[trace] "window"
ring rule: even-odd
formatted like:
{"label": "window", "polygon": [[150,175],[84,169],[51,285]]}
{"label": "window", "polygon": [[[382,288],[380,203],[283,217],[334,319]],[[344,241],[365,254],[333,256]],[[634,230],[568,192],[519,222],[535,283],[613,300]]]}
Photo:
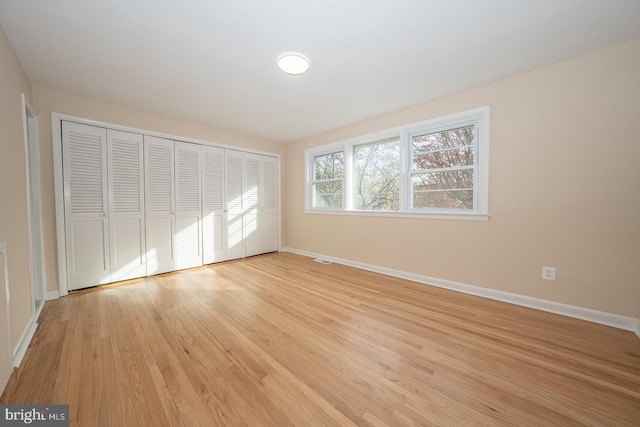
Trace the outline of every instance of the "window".
{"label": "window", "polygon": [[341,208],[343,205],[343,189],[344,167],[344,152],[335,152],[333,153],[318,155],[313,157],[313,179],[312,183],[313,191],[313,202],[312,206],[315,208]]}
{"label": "window", "polygon": [[307,213],[325,212],[359,215],[377,215],[475,219],[488,220],[488,161],[489,139],[489,107],[484,107],[437,119],[414,124],[307,150]]}
{"label": "window", "polygon": [[388,210],[395,211],[399,210],[400,166],[400,139],[396,137],[390,139],[353,146],[354,187],[355,208],[359,210]]}
{"label": "window", "polygon": [[463,127],[428,133],[409,134],[411,154],[411,207],[422,209],[451,209],[474,210],[475,142],[476,125],[469,125]]}

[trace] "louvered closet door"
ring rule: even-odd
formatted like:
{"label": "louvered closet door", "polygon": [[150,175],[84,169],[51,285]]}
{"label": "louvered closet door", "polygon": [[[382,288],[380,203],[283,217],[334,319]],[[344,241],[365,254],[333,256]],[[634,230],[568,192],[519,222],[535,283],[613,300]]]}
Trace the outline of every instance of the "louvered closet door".
{"label": "louvered closet door", "polygon": [[145,135],[144,140],[145,175],[146,245],[147,263],[147,274],[152,275],[175,270],[176,264],[174,237],[176,233],[175,198],[174,179],[174,141]]}
{"label": "louvered closet door", "polygon": [[225,150],[225,214],[226,236],[225,242],[226,246],[226,259],[233,259],[245,257],[245,252],[243,228],[243,215],[244,211],[243,204],[243,153],[232,150]]}
{"label": "louvered closet door", "polygon": [[245,252],[246,256],[256,255],[262,253],[262,241],[261,206],[261,156],[256,154],[244,153],[244,161],[244,203],[243,228],[245,242]]}
{"label": "louvered closet door", "polygon": [[189,268],[203,265],[202,242],[202,217],[201,194],[201,182],[202,178],[201,169],[201,145],[175,141],[176,167],[177,230],[175,239],[176,247],[176,257],[177,269]]}
{"label": "louvered closet door", "polygon": [[110,267],[107,177],[106,131],[102,128],[63,121],[62,126],[64,196],[68,291],[111,282]]}
{"label": "louvered closet door", "polygon": [[202,191],[203,215],[203,263],[207,264],[226,260],[225,250],[224,197],[224,150],[219,148],[203,146],[202,151],[203,159],[202,163],[203,167]]}
{"label": "louvered closet door", "polygon": [[111,275],[112,282],[146,276],[145,231],[143,185],[144,180],[143,153],[143,135],[113,130],[108,129],[107,134],[107,143],[110,205],[109,216]]}
{"label": "louvered closet door", "polygon": [[276,157],[262,156],[262,176],[261,183],[262,187],[261,196],[261,250],[262,253],[273,252],[279,250],[279,233],[278,210],[278,160]]}

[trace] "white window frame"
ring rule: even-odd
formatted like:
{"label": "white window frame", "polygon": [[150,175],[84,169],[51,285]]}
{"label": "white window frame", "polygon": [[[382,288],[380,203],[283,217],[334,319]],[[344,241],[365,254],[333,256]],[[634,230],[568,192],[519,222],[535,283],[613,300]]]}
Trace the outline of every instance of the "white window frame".
{"label": "white window frame", "polygon": [[[485,221],[489,220],[489,136],[490,109],[488,105],[474,109],[357,137],[305,150],[306,168],[307,176],[305,188],[305,213],[313,214],[351,215],[466,220]],[[412,162],[409,136],[419,133],[431,133],[471,125],[475,125],[476,137],[474,175],[474,208],[470,210],[448,209],[411,208],[411,168]],[[375,142],[392,137],[400,137],[400,206],[398,211],[356,210],[353,189],[353,159],[354,147],[362,144]],[[343,203],[342,209],[313,207],[312,192],[314,165],[314,156],[332,153],[343,150],[344,156]]]}
{"label": "white window frame", "polygon": [[[336,149],[330,149],[326,151],[313,152],[312,154],[307,153],[307,163],[310,162],[310,166],[307,170],[307,179],[308,185],[306,186],[307,194],[306,200],[308,206],[313,206],[314,194],[314,184],[320,182],[342,181],[342,202],[341,200],[342,210],[345,206],[346,196],[346,191],[345,186],[347,181],[346,178],[346,163],[347,161],[345,153],[343,153],[343,161],[345,162],[342,179],[321,180],[319,181],[315,179],[315,158],[340,152],[343,150],[337,146]],[[312,209],[328,211],[326,210],[335,211],[337,208],[325,207],[314,207]]]}

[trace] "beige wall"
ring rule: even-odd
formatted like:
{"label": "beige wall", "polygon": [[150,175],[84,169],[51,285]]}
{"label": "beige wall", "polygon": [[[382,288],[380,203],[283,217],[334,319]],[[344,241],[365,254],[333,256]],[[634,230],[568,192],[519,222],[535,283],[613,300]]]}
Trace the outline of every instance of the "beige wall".
{"label": "beige wall", "polygon": [[[640,39],[551,66],[389,114],[373,118],[320,135],[288,144],[286,151],[287,246],[294,248],[428,276],[545,299],[626,316],[640,318],[640,90]],[[304,214],[304,149],[388,128],[484,106],[491,106],[490,195],[490,218],[488,222],[321,215]],[[542,265],[557,267],[557,281],[541,280]]]}
{"label": "beige wall", "polygon": [[[31,104],[31,85],[2,27],[0,27],[0,241],[7,243],[10,292],[11,330],[14,347],[28,323],[32,314],[31,290],[29,269],[27,202],[25,152],[22,115],[21,93],[25,93]],[[0,315],[5,315],[4,307],[0,307]]]}
{"label": "beige wall", "polygon": [[[58,279],[56,237],[55,206],[53,172],[51,121],[51,111],[114,124],[127,126],[179,136],[199,139],[216,143],[263,151],[283,155],[284,145],[259,138],[219,129],[202,124],[134,109],[119,105],[102,102],[33,85],[34,108],[38,116],[39,128],[39,138],[42,187],[43,233],[44,233],[47,291],[58,291]],[[281,156],[282,176],[284,177],[284,160]]]}

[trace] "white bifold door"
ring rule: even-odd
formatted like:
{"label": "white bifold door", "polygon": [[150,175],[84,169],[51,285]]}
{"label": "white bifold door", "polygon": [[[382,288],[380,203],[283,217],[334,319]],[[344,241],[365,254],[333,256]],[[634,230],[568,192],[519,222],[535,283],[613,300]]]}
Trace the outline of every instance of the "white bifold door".
{"label": "white bifold door", "polygon": [[279,247],[278,216],[277,210],[278,200],[277,158],[263,155],[229,150],[225,150],[226,206],[226,253],[227,259],[239,258],[268,252],[277,251]]}
{"label": "white bifold door", "polygon": [[62,126],[65,199],[65,231],[68,289],[73,290],[146,275],[143,184],[142,173],[142,135],[106,129],[99,127],[63,121]]}
{"label": "white bifold door", "polygon": [[243,226],[245,238],[245,249],[246,257],[278,250],[279,244],[278,238],[277,191],[277,159],[273,157],[249,153],[244,153],[244,215]]}
{"label": "white bifold door", "polygon": [[226,260],[225,247],[225,233],[226,227],[224,223],[225,218],[224,213],[225,200],[224,197],[224,149],[202,145],[202,193],[203,215],[202,219],[203,237],[203,260],[204,264],[208,264]]}
{"label": "white bifold door", "polygon": [[243,227],[244,203],[244,192],[245,188],[244,181],[244,159],[243,152],[232,150],[225,150],[225,218],[224,222],[225,230],[225,254],[227,259],[235,259],[245,257],[245,235]]}
{"label": "white bifold door", "polygon": [[109,213],[111,282],[146,276],[145,223],[143,157],[143,135],[131,133],[107,129],[107,141],[109,188],[110,201],[109,206]]}
{"label": "white bifold door", "polygon": [[261,180],[260,203],[261,207],[260,218],[261,253],[278,251],[280,246],[279,231],[279,224],[278,207],[279,203],[278,194],[278,162],[277,158],[263,155],[261,158]]}
{"label": "white bifold door", "polygon": [[[216,250],[216,261],[240,258],[279,250],[278,201],[278,161],[276,157],[225,149],[215,149],[208,154],[204,146],[204,177],[205,263],[212,262],[207,255],[208,247],[214,244],[224,250]],[[212,235],[223,238],[211,239]],[[219,167],[224,160],[224,168]],[[217,210],[222,206],[223,212]]]}
{"label": "white bifold door", "polygon": [[175,270],[176,266],[175,246],[174,239],[176,228],[174,175],[175,166],[174,155],[174,141],[157,137],[144,135],[145,155],[146,233],[147,259],[147,274],[152,275]]}
{"label": "white bifold door", "polygon": [[243,230],[245,241],[245,256],[251,256],[261,253],[261,226],[260,215],[261,207],[260,200],[261,160],[261,156],[256,154],[244,153],[244,191],[243,195],[244,203]]}
{"label": "white bifold door", "polygon": [[200,145],[145,135],[146,206],[147,275],[152,275],[171,271],[199,266],[203,264],[202,244],[201,163],[202,149]]}
{"label": "white bifold door", "polygon": [[111,282],[110,264],[108,209],[106,129],[69,122],[62,122],[65,201],[65,219],[67,274],[68,289],[72,290]]}
{"label": "white bifold door", "polygon": [[176,269],[185,269],[203,265],[202,238],[202,219],[201,186],[202,176],[201,169],[202,147],[198,144],[175,141],[176,182],[176,199],[177,203],[176,216],[176,234],[175,238],[176,250]]}
{"label": "white bifold door", "polygon": [[66,251],[61,257],[61,271],[66,271],[67,289],[72,290],[123,280],[146,276],[279,250],[278,203],[278,161],[276,157],[110,129],[62,120],[62,182],[64,189],[64,235]]}

